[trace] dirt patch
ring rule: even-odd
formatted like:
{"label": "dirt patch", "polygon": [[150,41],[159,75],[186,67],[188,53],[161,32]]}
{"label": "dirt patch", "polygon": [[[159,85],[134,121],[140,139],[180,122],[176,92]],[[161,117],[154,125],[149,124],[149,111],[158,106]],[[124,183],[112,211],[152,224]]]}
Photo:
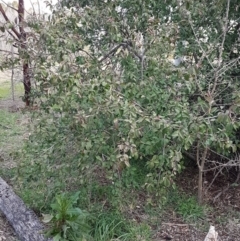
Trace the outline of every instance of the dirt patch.
{"label": "dirt patch", "polygon": [[15,100],[11,100],[10,98],[2,100],[0,98],[0,109],[4,109],[9,111],[10,112],[16,112],[22,109],[25,105],[21,98],[16,98]]}
{"label": "dirt patch", "polygon": [[159,241],[173,240],[174,241],[203,241],[206,235],[206,233],[201,232],[198,230],[192,225],[184,223],[179,220],[175,220],[175,222],[172,222],[162,223],[161,229],[155,234],[154,239],[154,240]]}
{"label": "dirt patch", "polygon": [[[219,235],[221,241],[240,241],[240,183],[233,183],[236,179],[236,173],[231,173],[231,178],[223,175],[218,177],[209,189],[210,184],[213,179],[213,173],[210,172],[205,175],[204,180],[204,203],[211,208],[207,217],[206,220],[203,220],[203,223],[215,226],[215,228]],[[191,196],[197,196],[197,191],[198,169],[190,167],[185,170],[179,177],[177,181],[178,185],[181,189],[183,193],[188,194]],[[197,239],[178,239],[181,240],[200,240],[196,238]],[[172,240],[178,240],[177,238]]]}

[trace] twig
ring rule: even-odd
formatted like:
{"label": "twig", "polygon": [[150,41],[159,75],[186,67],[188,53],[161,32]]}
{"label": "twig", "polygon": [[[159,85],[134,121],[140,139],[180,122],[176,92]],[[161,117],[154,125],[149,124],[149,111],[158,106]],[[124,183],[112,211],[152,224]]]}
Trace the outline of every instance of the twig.
{"label": "twig", "polygon": [[[223,31],[223,37],[220,49],[219,57],[218,62],[218,69],[219,69],[221,65],[221,61],[224,47],[225,40],[228,27],[228,20],[230,4],[230,0],[228,0],[227,3],[226,15],[225,24]],[[211,93],[212,96],[215,91],[217,84],[219,76],[218,77],[218,72],[216,72],[215,78],[213,86]]]}
{"label": "twig", "polygon": [[[17,43],[18,40],[13,34],[11,31],[7,30],[7,31],[13,38]],[[14,47],[15,47],[15,46],[14,45]]]}
{"label": "twig", "polygon": [[216,198],[217,199],[230,188],[230,185],[229,185],[226,187],[214,197],[213,202],[216,202]]}
{"label": "twig", "polygon": [[219,169],[216,175],[214,175],[214,177],[211,182],[208,186],[206,190],[206,192],[210,189],[217,177],[224,167],[221,167],[220,170]]}
{"label": "twig", "polygon": [[177,226],[184,227],[192,225],[190,224],[184,224],[170,223],[161,223],[164,225],[173,226]]}
{"label": "twig", "polygon": [[115,53],[121,46],[122,48],[123,43],[120,44],[116,46],[106,54],[102,57],[99,59],[99,61],[100,63],[104,61],[106,59],[111,55]]}
{"label": "twig", "polygon": [[[6,21],[6,22],[11,23],[4,10],[1,3],[0,4],[0,12],[1,12],[3,16]],[[11,27],[11,28],[13,32],[14,32],[18,39],[22,38],[21,37],[20,33],[16,30],[14,26]]]}
{"label": "twig", "polygon": [[[5,50],[1,49],[0,48],[0,52],[5,52],[11,54],[13,53],[10,51]],[[14,53],[12,54],[19,55],[18,53]]]}
{"label": "twig", "polygon": [[18,10],[9,4],[7,3],[3,0],[1,0],[6,6],[18,12]]}
{"label": "twig", "polygon": [[195,31],[191,20],[190,15],[189,16],[189,22],[192,30],[195,37],[195,39],[197,42],[200,48],[203,53],[203,54],[200,60],[201,62],[206,56],[206,58],[208,61],[208,62],[213,69],[214,69],[214,68],[211,63],[211,62],[208,57],[208,52],[205,51],[202,46],[199,40]]}
{"label": "twig", "polygon": [[136,50],[135,51],[132,47],[131,49],[129,45],[127,45],[127,50],[128,48],[129,52],[132,52],[135,56],[139,58],[140,62],[141,60],[142,62],[143,56],[139,55]]}

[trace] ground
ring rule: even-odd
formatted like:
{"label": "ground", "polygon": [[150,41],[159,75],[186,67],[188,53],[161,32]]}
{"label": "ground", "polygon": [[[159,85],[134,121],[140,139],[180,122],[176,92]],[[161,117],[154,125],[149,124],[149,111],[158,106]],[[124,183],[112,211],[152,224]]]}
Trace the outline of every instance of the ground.
{"label": "ground", "polygon": [[0,241],[17,241],[17,238],[14,232],[9,224],[3,215],[0,212]]}
{"label": "ground", "polygon": [[[0,241],[17,241],[16,235],[6,219],[5,218],[1,212],[0,215]],[[21,108],[24,107],[24,104],[19,96],[17,96],[19,95],[15,96],[15,100],[12,100],[11,96],[9,96],[5,99],[1,99],[1,95],[0,98],[0,110],[3,109],[7,110],[10,112],[17,111]],[[0,87],[4,85],[6,83],[9,85],[10,80],[11,76],[11,72],[10,71],[4,72],[4,73],[0,71]],[[6,162],[2,160],[1,149],[2,149],[0,146],[0,157],[1,167],[10,168],[14,167],[14,162],[10,159]],[[1,122],[0,124],[0,128],[8,128],[5,126],[1,126]]]}
{"label": "ground", "polygon": [[[143,203],[146,199],[145,194],[139,195],[139,203],[138,208],[130,211],[126,209],[126,215],[137,222],[142,222],[150,219],[151,227],[154,231],[153,241],[169,240],[178,241],[203,241],[208,231],[210,225],[214,225],[220,237],[220,241],[240,241],[240,185],[239,181],[232,186],[233,180],[227,176],[226,178],[220,177],[215,182],[209,190],[205,194],[205,201],[204,206],[208,209],[207,214],[203,219],[199,218],[195,220],[191,218],[191,214],[184,218],[184,215],[180,215],[181,213],[188,212],[191,208],[191,199],[186,198],[178,212],[171,208],[171,206],[162,212],[160,217],[157,212],[153,215],[146,214],[143,208]],[[196,196],[197,190],[197,168],[188,168],[177,178],[178,188],[187,197]],[[9,97],[0,99],[0,110],[4,109],[11,113],[18,112],[21,117],[21,111],[24,106],[24,104],[19,96],[15,96],[14,102],[9,95]],[[0,241],[17,241],[16,236],[8,223],[4,217],[0,214]],[[0,146],[0,157],[1,167],[8,168],[12,168],[15,164],[12,158],[3,158],[4,156]],[[205,190],[208,186],[212,177],[210,175],[205,177]],[[23,119],[19,118],[16,120],[19,125],[24,125]],[[5,126],[0,123],[0,128],[5,129],[5,130],[10,127]],[[1,80],[3,75],[0,74],[0,88],[1,86]],[[6,80],[4,78],[3,84]]]}
{"label": "ground", "polygon": [[[218,233],[221,241],[239,241],[240,239],[240,191],[240,184],[231,186],[228,189],[224,188],[231,185],[230,180],[224,182],[223,177],[219,177],[216,181],[212,187],[205,194],[204,203],[209,210],[206,218],[201,221],[201,219],[199,219],[197,224],[192,225],[183,221],[182,218],[177,215],[169,215],[168,219],[167,224],[163,223],[160,231],[166,233],[166,235],[173,238],[168,240],[188,241],[192,240],[197,241],[203,240],[207,233],[203,231],[209,228],[209,225],[213,225]],[[178,179],[177,181],[178,185],[182,191],[190,196],[194,195],[195,197],[197,194],[197,169],[193,168],[191,169],[186,169]],[[205,179],[205,190],[208,186],[208,176]],[[218,195],[221,193],[223,195]]]}

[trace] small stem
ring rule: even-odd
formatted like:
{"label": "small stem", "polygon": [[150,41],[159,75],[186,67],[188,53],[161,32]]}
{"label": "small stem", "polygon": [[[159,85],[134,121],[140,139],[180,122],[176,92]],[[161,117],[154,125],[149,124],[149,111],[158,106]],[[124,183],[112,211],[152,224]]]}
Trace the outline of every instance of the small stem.
{"label": "small stem", "polygon": [[201,205],[203,201],[203,178],[204,168],[205,164],[208,151],[208,149],[209,148],[205,147],[204,152],[201,158],[200,157],[199,150],[200,152],[200,146],[198,141],[197,150],[197,161],[199,169],[198,187],[198,203]]}

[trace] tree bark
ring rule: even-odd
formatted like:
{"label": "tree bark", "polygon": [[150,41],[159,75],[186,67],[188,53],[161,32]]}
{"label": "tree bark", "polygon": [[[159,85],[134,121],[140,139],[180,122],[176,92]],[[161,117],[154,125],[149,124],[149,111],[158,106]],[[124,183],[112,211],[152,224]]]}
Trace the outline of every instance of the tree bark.
{"label": "tree bark", "polygon": [[197,162],[199,171],[198,182],[198,203],[201,205],[203,202],[203,176],[205,164],[207,156],[208,150],[207,146],[206,148],[205,146],[204,151],[200,158],[200,146],[198,141],[197,150]]}
{"label": "tree bark", "polygon": [[31,91],[31,83],[29,69],[29,65],[27,61],[24,63],[23,64],[23,78],[24,88],[25,92],[24,97],[26,105],[26,106],[30,106],[31,104],[31,99],[30,95]]}
{"label": "tree bark", "polygon": [[18,197],[4,180],[0,177],[0,209],[6,217],[10,224],[13,228],[15,230],[16,234],[21,241],[52,241],[52,239],[48,239],[44,237],[43,233],[44,227],[37,217],[33,211],[26,207],[22,200]]}
{"label": "tree bark", "polygon": [[24,0],[19,0],[18,9],[19,25],[20,39],[20,58],[22,54],[23,55],[22,60],[23,58],[23,81],[25,93],[24,98],[26,105],[26,106],[30,106],[31,102],[30,100],[31,84],[29,70],[29,65],[28,61],[25,57],[24,55],[26,54],[26,42],[27,38],[26,37],[26,33],[24,29],[24,15],[25,11],[24,6]]}

